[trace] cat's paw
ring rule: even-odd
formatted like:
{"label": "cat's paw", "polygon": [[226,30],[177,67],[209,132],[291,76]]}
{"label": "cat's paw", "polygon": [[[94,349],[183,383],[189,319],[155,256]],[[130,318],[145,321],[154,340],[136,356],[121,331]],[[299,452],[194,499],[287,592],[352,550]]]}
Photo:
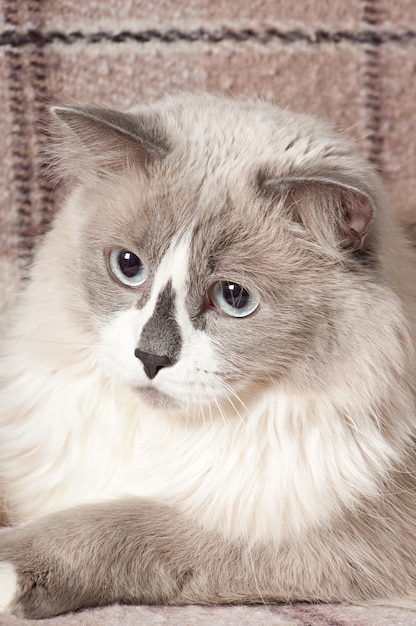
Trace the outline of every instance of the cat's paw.
{"label": "cat's paw", "polygon": [[15,566],[10,562],[4,561],[0,563],[0,613],[12,613],[18,594],[18,577]]}
{"label": "cat's paw", "polygon": [[75,532],[77,528],[75,521],[72,535],[74,542],[71,547],[67,545],[67,537],[60,518],[45,518],[17,527],[0,528],[0,613],[10,614],[28,619],[45,619],[75,609],[79,608],[79,599],[82,594],[82,587],[79,583],[80,575],[70,567],[77,551],[82,554]]}
{"label": "cat's paw", "polygon": [[23,526],[19,528],[5,528],[0,530],[0,614],[11,614],[19,617],[32,618],[50,617],[56,613],[53,596],[50,591],[50,577],[51,571],[50,562],[44,558],[44,554],[41,550],[36,536],[27,531]]}

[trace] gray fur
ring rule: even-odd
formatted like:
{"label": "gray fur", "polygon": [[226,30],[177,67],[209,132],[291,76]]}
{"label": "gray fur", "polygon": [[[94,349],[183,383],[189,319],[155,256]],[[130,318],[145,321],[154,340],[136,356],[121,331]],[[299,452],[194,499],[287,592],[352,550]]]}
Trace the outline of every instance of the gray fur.
{"label": "gray fur", "polygon": [[[49,266],[49,240],[73,263],[64,265],[55,282],[72,321],[93,334],[122,310],[141,311],[149,301],[154,271],[178,233],[191,232],[189,258],[192,275],[186,295],[186,309],[194,329],[203,332],[222,355],[219,373],[224,384],[249,402],[276,387],[287,395],[310,401],[308,414],[288,424],[286,433],[262,432],[265,451],[272,435],[285,437],[288,433],[299,457],[310,442],[302,437],[310,422],[329,440],[334,426],[315,407],[337,385],[348,390],[347,398],[339,398],[339,418],[352,438],[367,427],[370,433],[362,453],[373,460],[371,432],[382,433],[394,459],[379,471],[375,460],[378,487],[346,505],[336,490],[331,494],[334,513],[300,531],[285,527],[282,540],[252,537],[217,528],[170,503],[138,498],[78,506],[0,532],[0,560],[14,564],[20,585],[10,611],[31,618],[42,618],[75,609],[112,603],[201,603],[283,601],[365,602],[410,597],[416,593],[415,370],[415,329],[414,254],[386,210],[379,181],[369,164],[320,122],[263,104],[184,94],[125,113],[86,107],[59,107],[54,110],[69,135],[59,155],[62,170],[82,181],[74,201],[63,209],[37,259],[31,290],[45,280],[42,268]],[[150,354],[167,355],[174,365],[181,360],[184,339],[174,318],[176,294],[169,283],[159,297],[154,312],[143,328],[138,348]],[[215,313],[207,295],[213,283],[232,279],[259,296],[260,307],[243,321]],[[131,290],[117,283],[108,272],[108,251],[119,246],[139,253],[149,271],[148,286]],[[4,519],[17,524],[20,520],[0,467]],[[362,424],[362,414],[349,410],[357,393],[369,409]],[[357,387],[371,369],[374,389],[347,388],[351,379]],[[157,408],[166,408],[151,386],[144,392]],[[292,494],[302,518],[304,491]],[[335,474],[345,471],[336,458],[329,459]],[[211,471],[218,470],[217,450],[211,450]],[[190,429],[201,414],[188,412]],[[255,484],[257,491],[268,490],[268,482]],[[175,405],[171,420],[177,420],[180,407]],[[222,418],[223,397],[216,402]],[[218,493],[229,487],[218,483]],[[279,522],[287,524],[284,510]]]}
{"label": "gray fur", "polygon": [[174,311],[175,307],[174,299],[175,295],[169,282],[159,295],[153,314],[145,325],[142,331],[138,348],[135,353],[137,357],[143,361],[146,369],[146,362],[150,364],[155,360],[154,357],[159,357],[158,363],[164,364],[160,357],[165,357],[164,365],[172,365],[177,362],[180,354],[182,343],[180,329],[175,319]]}
{"label": "gray fur", "polygon": [[[281,545],[277,551],[266,545],[251,546],[242,542],[225,541],[220,535],[204,530],[197,524],[164,504],[146,500],[129,500],[76,508],[51,515],[25,527],[3,530],[0,536],[0,555],[14,564],[19,572],[20,591],[13,608],[15,614],[32,618],[43,618],[72,610],[118,602],[130,604],[255,603],[266,601],[318,601],[363,603],[369,598],[383,602],[387,598],[401,597],[415,588],[416,580],[414,565],[416,555],[411,536],[416,524],[410,517],[416,495],[415,487],[399,476],[394,488],[402,488],[401,510],[397,510],[394,495],[374,502],[363,502],[357,512],[343,511],[331,527],[313,530],[301,539]],[[403,543],[398,543],[398,537],[407,538]]]}

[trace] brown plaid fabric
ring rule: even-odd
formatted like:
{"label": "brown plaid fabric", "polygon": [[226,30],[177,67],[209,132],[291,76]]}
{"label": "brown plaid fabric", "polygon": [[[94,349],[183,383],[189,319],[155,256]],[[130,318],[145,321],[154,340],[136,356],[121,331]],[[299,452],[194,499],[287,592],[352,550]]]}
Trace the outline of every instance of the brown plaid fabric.
{"label": "brown plaid fabric", "polygon": [[[127,107],[142,99],[151,99],[173,90],[202,90],[253,97],[258,96],[294,109],[317,114],[357,141],[358,149],[372,161],[386,181],[392,204],[406,226],[416,234],[416,134],[413,130],[416,120],[416,0],[0,0],[0,254],[25,267],[37,238],[45,228],[57,203],[57,192],[43,175],[42,165],[48,144],[45,122],[49,102],[76,101]],[[79,624],[274,624],[328,626],[416,625],[416,612],[377,608],[296,605],[287,607],[162,607],[111,607],[57,618],[47,622],[59,626]],[[24,624],[24,619],[0,617],[0,624]]]}
{"label": "brown plaid fabric", "polygon": [[0,171],[0,252],[25,264],[36,239],[45,227],[53,211],[55,194],[42,173],[43,152],[48,148],[43,124],[48,103],[59,101],[83,101],[126,107],[141,99],[151,99],[173,90],[201,90],[260,97],[295,109],[320,115],[357,141],[359,148],[376,166],[385,178],[395,208],[410,227],[416,223],[416,177],[412,175],[415,167],[416,141],[413,126],[416,114],[416,1],[409,0],[209,0],[1,0],[0,31],[0,153],[3,165]]}

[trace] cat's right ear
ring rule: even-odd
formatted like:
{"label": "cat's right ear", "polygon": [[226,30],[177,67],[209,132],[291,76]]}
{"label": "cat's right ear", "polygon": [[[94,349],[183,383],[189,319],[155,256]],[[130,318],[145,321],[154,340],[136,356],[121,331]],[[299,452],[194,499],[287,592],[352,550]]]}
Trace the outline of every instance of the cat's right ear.
{"label": "cat's right ear", "polygon": [[92,173],[104,176],[131,167],[141,168],[145,173],[153,161],[163,159],[170,150],[170,145],[163,131],[161,122],[155,115],[143,114],[136,114],[109,109],[89,106],[59,106],[50,108],[55,120],[55,136],[56,140],[55,159],[61,172],[74,176],[79,179],[91,178]]}

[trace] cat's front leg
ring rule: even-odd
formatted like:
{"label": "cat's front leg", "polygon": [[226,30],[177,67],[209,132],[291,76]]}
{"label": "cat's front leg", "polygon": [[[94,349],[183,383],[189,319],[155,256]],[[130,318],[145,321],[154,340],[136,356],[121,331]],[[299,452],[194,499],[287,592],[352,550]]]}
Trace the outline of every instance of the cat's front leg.
{"label": "cat's front leg", "polygon": [[195,580],[202,575],[206,581],[206,572],[199,572],[202,554],[207,550],[207,535],[172,509],[156,502],[136,499],[96,505],[81,506],[54,514],[17,528],[7,528],[0,531],[0,611],[28,618],[42,618],[81,608],[103,605],[118,602],[131,604],[148,603],[182,603],[194,600]]}

